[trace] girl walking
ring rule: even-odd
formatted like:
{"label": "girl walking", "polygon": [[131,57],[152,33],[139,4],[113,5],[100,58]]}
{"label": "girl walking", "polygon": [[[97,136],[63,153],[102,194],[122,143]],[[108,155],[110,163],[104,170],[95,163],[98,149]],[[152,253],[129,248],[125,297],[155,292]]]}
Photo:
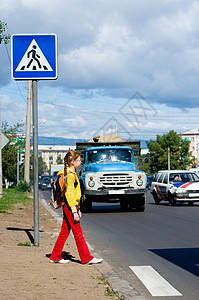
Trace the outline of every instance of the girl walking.
{"label": "girl walking", "polygon": [[50,262],[55,263],[68,263],[70,260],[64,260],[61,255],[65,242],[69,235],[70,230],[72,229],[76,243],[80,258],[82,264],[88,263],[89,264],[94,264],[102,262],[103,259],[99,259],[94,257],[90,254],[89,250],[83,235],[82,229],[80,224],[81,212],[78,206],[80,202],[81,194],[80,184],[78,178],[76,174],[76,168],[79,168],[81,164],[80,152],[76,151],[69,151],[66,155],[64,159],[64,168],[57,174],[64,174],[63,192],[65,197],[63,208],[63,221],[60,233],[55,244],[54,248],[50,257]]}

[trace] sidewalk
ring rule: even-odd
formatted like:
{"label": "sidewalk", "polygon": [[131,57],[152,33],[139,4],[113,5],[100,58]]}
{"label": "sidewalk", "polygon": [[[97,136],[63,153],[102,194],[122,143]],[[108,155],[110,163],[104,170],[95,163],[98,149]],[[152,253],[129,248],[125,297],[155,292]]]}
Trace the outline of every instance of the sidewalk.
{"label": "sidewalk", "polygon": [[44,207],[40,202],[39,214],[40,242],[39,247],[31,246],[18,246],[19,242],[23,244],[30,240],[32,241],[34,237],[34,225],[33,202],[28,205],[23,207],[17,206],[8,214],[0,214],[0,295],[1,300],[19,299],[30,300],[28,299],[55,300],[59,299],[70,300],[98,300],[119,299],[116,297],[112,298],[104,295],[107,287],[99,278],[101,275],[97,269],[92,265],[81,265],[75,243],[70,235],[63,250],[63,258],[65,256],[71,260],[68,264],[55,264],[49,263],[49,256],[52,250],[60,230],[60,225]]}

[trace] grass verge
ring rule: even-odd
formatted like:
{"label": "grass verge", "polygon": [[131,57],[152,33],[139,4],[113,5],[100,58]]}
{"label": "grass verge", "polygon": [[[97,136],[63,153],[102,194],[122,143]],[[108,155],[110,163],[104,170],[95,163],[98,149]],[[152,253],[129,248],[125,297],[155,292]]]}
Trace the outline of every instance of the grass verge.
{"label": "grass verge", "polygon": [[3,196],[4,197],[0,198],[0,213],[8,213],[9,210],[11,210],[14,204],[20,204],[25,205],[29,203],[32,199],[28,197],[26,193],[19,191],[15,188],[12,188],[8,189],[3,189]]}

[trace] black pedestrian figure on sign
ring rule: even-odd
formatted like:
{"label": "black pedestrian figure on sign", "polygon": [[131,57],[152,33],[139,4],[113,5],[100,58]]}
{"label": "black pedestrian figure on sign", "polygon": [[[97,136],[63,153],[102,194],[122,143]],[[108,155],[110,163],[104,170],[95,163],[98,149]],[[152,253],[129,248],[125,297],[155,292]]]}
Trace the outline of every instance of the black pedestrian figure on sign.
{"label": "black pedestrian figure on sign", "polygon": [[28,69],[33,61],[34,60],[36,61],[39,67],[39,68],[43,68],[42,67],[38,58],[39,58],[41,57],[37,54],[35,49],[38,47],[35,45],[33,45],[33,49],[27,53],[27,57],[29,58],[31,53],[32,53],[32,57],[30,61],[27,66]]}

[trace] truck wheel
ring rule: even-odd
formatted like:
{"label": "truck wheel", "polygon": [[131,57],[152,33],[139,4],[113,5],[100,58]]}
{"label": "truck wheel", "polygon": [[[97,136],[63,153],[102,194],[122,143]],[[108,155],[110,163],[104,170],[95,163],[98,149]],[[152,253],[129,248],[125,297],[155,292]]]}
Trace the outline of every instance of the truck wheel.
{"label": "truck wheel", "polygon": [[80,202],[80,208],[81,212],[85,213],[87,212],[91,212],[92,210],[92,200],[91,198],[87,196],[87,197],[84,195],[82,195]]}
{"label": "truck wheel", "polygon": [[121,209],[124,211],[127,211],[128,209],[129,202],[125,199],[121,199],[120,202]]}
{"label": "truck wheel", "polygon": [[140,195],[136,202],[136,206],[135,207],[137,212],[144,212],[145,210],[146,195],[145,194],[141,196]]}

